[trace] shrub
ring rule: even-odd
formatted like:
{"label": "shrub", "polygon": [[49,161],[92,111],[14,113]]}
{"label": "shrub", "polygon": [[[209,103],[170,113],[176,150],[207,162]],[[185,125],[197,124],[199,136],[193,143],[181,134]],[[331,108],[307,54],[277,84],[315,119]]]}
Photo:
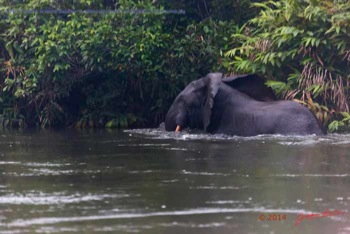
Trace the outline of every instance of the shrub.
{"label": "shrub", "polygon": [[[186,84],[215,69],[223,69],[227,63],[222,54],[228,47],[228,37],[238,29],[232,21],[222,22],[208,18],[198,22],[179,24],[174,20],[171,25],[167,20],[169,16],[160,12],[165,9],[160,5],[153,4],[151,0],[143,1],[133,1],[121,0],[116,4],[110,4],[107,9],[118,9],[120,13],[86,14],[81,12],[66,14],[42,14],[38,12],[28,12],[18,11],[14,14],[8,14],[0,23],[4,26],[0,45],[4,50],[2,75],[5,79],[1,81],[3,101],[0,105],[5,123],[11,125],[6,119],[13,119],[30,125],[51,126],[62,124],[74,124],[78,127],[94,127],[101,126],[110,127],[155,126],[164,119],[167,110],[174,98]],[[18,10],[33,9],[82,9],[86,8],[101,9],[102,3],[81,0],[78,5],[48,1],[33,0],[16,6]],[[7,2],[8,9],[14,7]],[[179,15],[179,20],[186,16]]]}
{"label": "shrub", "polygon": [[302,103],[309,106],[326,126],[330,120],[338,121],[338,117],[345,116],[344,121],[330,123],[329,128],[332,132],[342,126],[349,126],[349,120],[345,113],[349,113],[350,43],[350,3],[345,0],[284,0],[280,1],[269,1],[252,5],[262,9],[259,15],[248,22],[239,32],[233,36],[234,42],[241,44],[225,54],[232,58],[233,69],[246,72],[258,72],[266,75],[271,80],[267,83],[286,99],[297,99]]}

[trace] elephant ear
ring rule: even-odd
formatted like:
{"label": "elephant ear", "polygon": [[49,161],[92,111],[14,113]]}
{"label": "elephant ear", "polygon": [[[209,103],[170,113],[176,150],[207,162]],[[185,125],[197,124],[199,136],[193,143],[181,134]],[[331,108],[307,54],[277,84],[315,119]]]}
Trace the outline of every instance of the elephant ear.
{"label": "elephant ear", "polygon": [[205,78],[205,82],[207,89],[207,95],[205,103],[203,107],[202,118],[204,130],[206,130],[210,122],[211,116],[211,110],[212,108],[214,103],[214,99],[217,93],[220,86],[220,84],[222,80],[222,73],[209,73]]}
{"label": "elephant ear", "polygon": [[265,80],[263,78],[256,74],[247,74],[243,75],[231,76],[223,79],[222,81],[231,87],[244,93],[254,99],[260,101],[272,101],[277,100],[276,96],[271,88],[266,86],[265,84]]}

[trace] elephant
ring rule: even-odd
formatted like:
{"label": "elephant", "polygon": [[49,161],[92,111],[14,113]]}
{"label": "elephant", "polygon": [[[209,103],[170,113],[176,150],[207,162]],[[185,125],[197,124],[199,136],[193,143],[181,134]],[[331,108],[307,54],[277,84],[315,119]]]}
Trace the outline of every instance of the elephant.
{"label": "elephant", "polygon": [[174,131],[178,132],[188,127],[192,129],[200,129],[212,134],[221,134],[243,136],[252,136],[264,134],[303,135],[311,134],[320,135],[326,134],[325,130],[316,117],[308,108],[294,101],[281,100],[277,100],[271,89],[265,86],[263,79],[254,74],[222,78],[222,73],[215,73],[210,73],[203,78],[193,81],[176,97],[165,118],[165,127],[166,131]]}

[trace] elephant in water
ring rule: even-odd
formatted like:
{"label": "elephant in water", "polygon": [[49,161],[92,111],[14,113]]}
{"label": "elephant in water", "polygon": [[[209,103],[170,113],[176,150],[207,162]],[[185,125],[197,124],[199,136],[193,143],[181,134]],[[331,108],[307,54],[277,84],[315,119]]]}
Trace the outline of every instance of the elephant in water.
{"label": "elephant in water", "polygon": [[185,128],[200,129],[213,134],[222,134],[244,136],[251,136],[263,134],[283,134],[302,135],[311,134],[322,135],[327,133],[320,124],[314,114],[306,107],[296,102],[283,100],[277,101],[275,96],[272,90],[264,85],[264,80],[255,74],[223,78],[221,73],[210,73],[205,77],[191,82],[176,98],[169,110],[166,117],[165,124],[166,131],[180,131]]}

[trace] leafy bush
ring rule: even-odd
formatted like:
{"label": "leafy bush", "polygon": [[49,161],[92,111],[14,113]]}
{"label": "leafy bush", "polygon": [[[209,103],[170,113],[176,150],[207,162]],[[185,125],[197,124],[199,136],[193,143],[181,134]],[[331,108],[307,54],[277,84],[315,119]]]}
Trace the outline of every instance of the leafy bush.
{"label": "leafy bush", "polygon": [[[43,14],[39,12],[26,12],[21,10],[32,9],[36,10],[47,9],[103,9],[102,1],[93,3],[87,0],[80,0],[76,5],[60,2],[32,0],[18,5],[13,5],[9,2],[4,3],[8,9],[15,7],[19,10],[0,20],[2,27],[1,45],[3,64],[1,73],[4,80],[0,81],[3,102],[0,107],[3,113],[1,117],[30,125],[51,126],[62,124],[74,124],[78,127],[95,127],[100,126],[111,127],[154,126],[163,120],[167,110],[174,98],[187,83],[204,75],[210,71],[224,68],[228,64],[222,54],[228,47],[228,36],[237,31],[236,25],[230,21],[225,22],[215,21],[209,18],[198,22],[179,24],[175,21],[171,25],[167,20],[169,16],[160,12],[165,9],[161,5],[153,4],[151,0],[143,1],[133,1],[121,0],[114,4],[110,4],[107,9],[118,9],[120,13],[88,14],[83,13],[57,14]],[[180,21],[187,16],[178,15]],[[141,9],[145,12],[131,13]]]}
{"label": "leafy bush", "polygon": [[[280,1],[269,1],[252,5],[261,9],[259,15],[251,20],[234,35],[234,42],[241,45],[228,51],[226,55],[232,58],[233,69],[246,72],[256,72],[264,74],[271,80],[267,83],[286,99],[297,99],[310,107],[324,124],[328,124],[330,119],[335,120],[340,116],[348,117],[343,113],[349,113],[350,43],[350,3],[346,0],[284,0]],[[328,128],[333,131],[342,126],[349,126],[348,118],[337,125],[334,121]]]}

